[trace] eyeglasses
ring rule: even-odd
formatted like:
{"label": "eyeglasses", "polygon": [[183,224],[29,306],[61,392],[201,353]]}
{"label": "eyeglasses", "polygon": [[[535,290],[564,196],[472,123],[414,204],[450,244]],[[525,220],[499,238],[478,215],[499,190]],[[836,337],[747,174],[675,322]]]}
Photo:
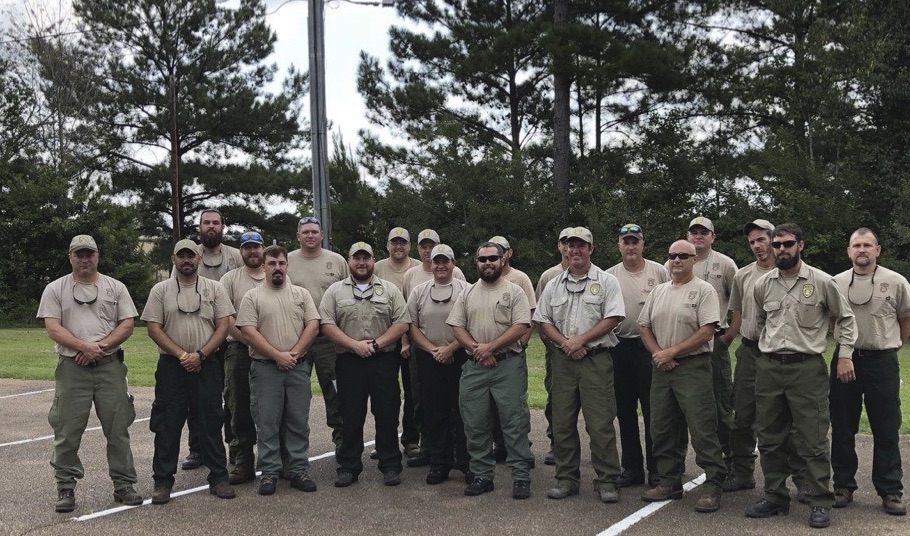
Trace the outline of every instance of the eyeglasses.
{"label": "eyeglasses", "polygon": [[788,249],[794,246],[798,242],[795,240],[788,240],[784,241],[772,241],[770,246],[774,249],[778,249],[782,247]]}
{"label": "eyeglasses", "polygon": [[84,301],[79,299],[76,295],[76,287],[84,288],[88,287],[88,285],[77,283],[73,284],[73,298],[75,302],[79,305],[89,305],[93,304],[97,301],[98,297],[99,290],[96,284],[92,284],[91,286],[94,287],[94,297],[90,299]]}
{"label": "eyeglasses", "polygon": [[[859,306],[868,304],[872,299],[874,295],[875,283],[874,278],[877,271],[877,264],[871,276],[871,285],[862,289],[854,290],[853,286],[856,273],[855,271],[851,271],[851,278],[847,292],[847,297],[851,304]],[[865,297],[865,300],[861,302],[854,300],[853,295],[855,294],[860,294],[860,298]],[[868,296],[867,298],[865,288],[868,288]]]}
{"label": "eyeglasses", "polygon": [[575,280],[570,278],[566,278],[565,282],[567,291],[572,294],[578,294],[584,292],[587,287],[588,281],[589,281],[587,277],[583,279],[579,280]]}
{"label": "eyeglasses", "polygon": [[240,240],[241,244],[248,242],[257,242],[261,244],[263,240],[262,236],[256,232],[246,232],[241,235]]}
{"label": "eyeglasses", "polygon": [[641,233],[642,229],[639,225],[635,224],[629,224],[622,226],[619,230],[619,234],[634,233]]}
{"label": "eyeglasses", "polygon": [[359,301],[370,300],[374,295],[373,285],[362,291],[356,284],[352,286],[352,293],[355,300]]}
{"label": "eyeglasses", "polygon": [[670,260],[676,260],[677,258],[681,260],[688,260],[688,259],[696,256],[695,254],[683,253],[676,253],[672,252],[667,254],[667,258]]}
{"label": "eyeglasses", "polygon": [[220,255],[220,261],[216,264],[209,264],[206,260],[206,256],[203,252],[202,257],[202,263],[205,267],[212,268],[216,268],[220,267],[224,264],[225,256],[223,248]]}
{"label": "eyeglasses", "polygon": [[495,262],[501,259],[501,255],[492,255],[488,256],[478,256],[476,259],[478,263],[484,263],[491,262],[489,263]]}
{"label": "eyeglasses", "polygon": [[300,218],[298,225],[315,224],[321,227],[321,223],[319,219],[315,217],[311,216],[305,216]]}
{"label": "eyeglasses", "polygon": [[449,292],[447,297],[441,299],[437,299],[434,295],[434,289],[438,287],[434,283],[430,290],[430,297],[433,302],[439,304],[448,303],[452,298],[454,294],[454,285],[448,285]]}
{"label": "eyeglasses", "polygon": [[[198,290],[198,276],[195,283],[195,290],[196,302],[195,309],[191,310],[186,310],[189,308],[184,308],[181,303],[181,283],[175,279],[175,283],[177,284],[177,297],[176,299],[178,310],[185,314],[191,314],[198,313],[201,308],[202,297]],[[183,300],[185,303],[186,299]]]}

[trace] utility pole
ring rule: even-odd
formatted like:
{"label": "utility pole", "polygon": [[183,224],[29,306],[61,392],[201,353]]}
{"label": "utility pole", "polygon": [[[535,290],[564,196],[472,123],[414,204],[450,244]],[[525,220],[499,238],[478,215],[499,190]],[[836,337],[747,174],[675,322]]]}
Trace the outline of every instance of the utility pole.
{"label": "utility pole", "polygon": [[331,235],[331,216],[329,190],[326,107],[325,102],[325,81],[324,4],[323,0],[309,0],[308,7],[309,80],[310,84],[312,155],[312,186],[314,215],[321,220],[323,233],[323,247],[328,249]]}

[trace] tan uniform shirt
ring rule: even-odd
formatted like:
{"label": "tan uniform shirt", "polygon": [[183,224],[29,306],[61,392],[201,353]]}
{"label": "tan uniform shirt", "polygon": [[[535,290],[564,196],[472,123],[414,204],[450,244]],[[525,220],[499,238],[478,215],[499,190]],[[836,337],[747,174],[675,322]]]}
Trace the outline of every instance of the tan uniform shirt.
{"label": "tan uniform shirt", "polygon": [[670,280],[670,275],[664,266],[656,262],[645,259],[645,265],[643,269],[636,273],[629,272],[622,263],[613,266],[606,271],[616,277],[620,286],[626,314],[623,320],[616,329],[616,336],[624,338],[640,338],[638,319],[647,297],[656,286]]}
{"label": "tan uniform shirt", "polygon": [[400,290],[405,297],[409,295],[404,293],[404,277],[406,272],[411,268],[422,265],[420,260],[412,258],[408,258],[408,263],[402,271],[396,271],[393,267],[390,259],[383,259],[375,263],[374,268],[374,274],[375,276],[393,283]]}
{"label": "tan uniform shirt", "polygon": [[[258,280],[251,277],[249,272],[245,267],[232,270],[223,276],[220,281],[231,301],[236,311],[239,311],[242,299],[246,293],[262,284],[262,279]],[[234,337],[227,335],[227,341],[233,341]]]}
{"label": "tan uniform shirt", "polygon": [[[410,269],[406,272],[404,276],[402,294],[408,297],[412,290],[418,285],[434,279],[432,271],[424,271],[422,263]],[[462,270],[456,266],[453,272],[454,279],[466,280]]]}
{"label": "tan uniform shirt", "polygon": [[524,272],[515,268],[511,268],[508,274],[502,275],[503,279],[511,282],[521,287],[527,296],[530,308],[533,310],[537,307],[537,296],[533,284],[528,275]]}
{"label": "tan uniform shirt", "polygon": [[563,273],[567,269],[561,265],[563,264],[559,264],[544,271],[539,278],[537,285],[535,288],[535,296],[539,299],[548,282]]}
{"label": "tan uniform shirt", "polygon": [[757,308],[753,291],[755,282],[763,275],[769,272],[774,268],[763,269],[755,261],[737,271],[733,283],[733,288],[729,304],[729,310],[740,313],[742,317],[742,323],[740,329],[740,335],[744,338],[757,341],[760,335],[760,331],[757,321]]}
{"label": "tan uniform shirt", "polygon": [[737,265],[731,258],[721,253],[712,250],[705,259],[696,263],[693,269],[695,275],[711,284],[717,292],[720,315],[720,322],[719,327],[724,328],[729,327],[728,317],[729,301],[732,292],[733,280],[737,271]]}
{"label": "tan uniform shirt", "polygon": [[[639,325],[649,327],[653,333],[659,346],[665,349],[688,339],[702,326],[719,323],[720,316],[716,290],[709,284],[695,276],[691,281],[679,287],[669,282],[658,285],[648,296],[638,319]],[[690,355],[711,352],[713,348],[713,339],[692,351]]]}
{"label": "tan uniform shirt", "polygon": [[341,255],[325,249],[315,258],[306,258],[300,249],[288,253],[288,278],[292,284],[306,288],[310,293],[314,301],[318,306],[324,294],[331,284],[349,277],[349,268],[346,260]]}
{"label": "tan uniform shirt", "polygon": [[[141,317],[142,321],[161,323],[164,332],[180,347],[188,352],[196,351],[204,346],[215,330],[215,321],[234,314],[235,310],[226,292],[219,282],[198,276],[196,284],[181,285],[175,277],[159,282],[152,288]],[[166,351],[159,347],[159,352],[165,355]]]}
{"label": "tan uniform shirt", "polygon": [[440,285],[430,281],[420,284],[413,290],[408,298],[407,304],[411,320],[426,337],[432,343],[437,346],[444,346],[452,343],[455,339],[452,328],[446,321],[458,297],[462,291],[470,286],[467,282],[453,278],[449,285]]}
{"label": "tan uniform shirt", "polygon": [[[483,344],[491,342],[508,330],[514,324],[524,324],[530,326],[530,308],[526,294],[518,285],[502,279],[499,284],[491,288],[479,281],[471,285],[460,294],[446,322],[450,325],[466,329],[476,342]],[[517,340],[511,346],[500,350],[505,351],[521,352],[522,348]],[[473,353],[471,349],[467,349],[469,354]]]}
{"label": "tan uniform shirt", "polygon": [[[856,318],[857,332],[855,347],[862,350],[887,350],[900,348],[903,343],[900,337],[899,319],[910,317],[910,285],[905,277],[879,265],[874,275],[855,275],[851,286],[852,269],[836,275],[833,279],[839,290],[848,300]],[[866,303],[862,303],[869,295],[868,288],[872,286],[871,299]],[[839,323],[834,334],[837,338],[841,328]],[[859,287],[867,287],[863,292],[858,291]]]}
{"label": "tan uniform shirt", "polygon": [[[319,306],[321,324],[335,324],[348,336],[355,340],[369,340],[377,338],[387,331],[393,324],[407,324],[411,322],[406,303],[399,289],[393,284],[374,275],[367,290],[361,292],[350,277],[332,284],[325,292]],[[394,348],[394,344],[382,349],[388,352]],[[337,352],[348,351],[336,345]]]}
{"label": "tan uniform shirt", "polygon": [[[197,275],[213,280],[219,281],[223,275],[230,271],[244,266],[244,264],[239,249],[223,244],[221,244],[221,253],[213,255],[203,252],[197,273]],[[202,245],[199,250],[202,251]],[[174,276],[173,270],[171,275]]]}
{"label": "tan uniform shirt", "polygon": [[795,282],[788,282],[780,276],[779,269],[775,268],[757,280],[753,291],[757,306],[757,321],[760,329],[759,350],[765,353],[792,353],[821,354],[826,350],[829,319],[834,316],[841,327],[835,339],[840,345],[840,357],[851,357],[856,337],[856,324],[854,315],[846,299],[838,290],[830,275],[803,262]]}
{"label": "tan uniform shirt", "polygon": [[[138,316],[137,310],[125,285],[119,281],[99,273],[96,283],[87,285],[76,282],[71,273],[52,282],[44,289],[36,316],[42,319],[51,318],[58,319],[63,327],[81,341],[96,342],[108,336],[122,320]],[[77,350],[55,343],[55,350],[59,355],[74,357],[78,354]],[[107,356],[119,350],[120,346],[105,349]],[[76,297],[85,304],[80,304],[75,301]],[[89,303],[93,298],[97,298],[93,303]]]}
{"label": "tan uniform shirt", "polygon": [[[307,322],[320,319],[318,310],[310,294],[305,288],[290,284],[286,284],[278,290],[264,284],[246,293],[238,310],[236,327],[255,326],[271,346],[282,352],[290,351],[298,341]],[[250,356],[255,359],[269,360],[269,358],[254,350],[251,345]]]}
{"label": "tan uniform shirt", "polygon": [[[533,318],[535,322],[552,324],[562,335],[568,338],[587,332],[605,319],[613,317],[624,318],[626,314],[619,283],[613,275],[592,267],[585,276],[579,277],[573,276],[567,271],[549,283],[542,294]],[[619,340],[612,331],[587,343],[586,348],[591,349],[616,346]]]}

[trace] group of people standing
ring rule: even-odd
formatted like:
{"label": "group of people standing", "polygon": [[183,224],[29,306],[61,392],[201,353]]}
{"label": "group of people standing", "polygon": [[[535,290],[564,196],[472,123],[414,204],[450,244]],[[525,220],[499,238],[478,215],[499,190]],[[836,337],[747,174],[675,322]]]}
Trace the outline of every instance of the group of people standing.
{"label": "group of people standing", "polygon": [[[536,324],[545,349],[549,451],[543,461],[555,467],[555,484],[546,495],[555,500],[580,493],[579,413],[584,413],[598,500],[617,503],[620,489],[647,483],[643,501],[679,500],[689,438],[706,477],[696,511],[717,511],[722,493],[753,488],[756,443],[765,482],[763,498],[745,511],[750,518],[789,513],[788,476],[795,479],[800,499],[810,505],[810,526],[828,527],[831,507],[847,506],[857,488],[855,437],[864,400],[875,440],[872,481],[888,514],[903,515],[899,438],[900,412],[897,351],[910,333],[910,286],[904,277],[877,264],[880,247],[871,229],[857,229],[847,246],[853,268],[832,278],[802,261],[803,233],[794,223],[775,226],[759,218],[742,228],[757,261],[739,270],[733,260],[713,249],[714,224],[702,216],[691,221],[685,238],[670,245],[665,265],[644,258],[644,230],[637,224],[623,225],[617,234],[621,262],[605,271],[591,263],[595,237],[584,227],[563,228],[557,242],[562,262],[544,272],[535,288],[527,274],[511,266],[512,248],[505,237],[495,236],[475,250],[478,281],[470,285],[455,264],[456,253],[430,228],[417,234],[419,259],[410,258],[410,232],[399,227],[388,232],[388,258],[377,262],[371,244],[356,242],[345,257],[323,248],[320,220],[304,216],[297,226],[298,251],[267,245],[259,232],[242,233],[239,250],[222,243],[225,220],[215,208],[200,214],[200,245],[183,239],[174,246],[172,277],[154,285],[141,316],[160,351],[150,425],[154,439],[152,504],[169,503],[177,469],[182,429],[190,419],[190,454],[182,467],[207,466],[210,492],[220,498],[235,497],[233,486],[259,478],[258,494],[273,495],[282,477],[304,493],[318,489],[308,472],[310,376],[316,370],[337,459],[335,487],[357,483],[363,470],[364,426],[369,403],[376,425],[374,457],[385,485],[399,485],[404,451],[411,467],[428,466],[426,484],[440,484],[460,469],[469,497],[493,491],[496,459],[510,465],[514,499],[530,498],[532,467],[526,350]],[[56,395],[48,417],[55,434],[53,464],[58,491],[57,512],[74,510],[76,480],[84,475],[77,451],[93,401],[105,432],[115,501],[141,505],[127,430],[136,415],[127,387],[122,343],[131,335],[137,311],[124,285],[97,272],[99,250],[92,236],[78,235],[69,246],[72,273],[47,285],[38,311],[57,350]],[[823,356],[831,327],[838,345],[830,369]],[[728,348],[738,334],[742,338],[733,375]],[[398,437],[402,382],[405,391],[403,434]],[[619,423],[619,449],[613,422]]]}

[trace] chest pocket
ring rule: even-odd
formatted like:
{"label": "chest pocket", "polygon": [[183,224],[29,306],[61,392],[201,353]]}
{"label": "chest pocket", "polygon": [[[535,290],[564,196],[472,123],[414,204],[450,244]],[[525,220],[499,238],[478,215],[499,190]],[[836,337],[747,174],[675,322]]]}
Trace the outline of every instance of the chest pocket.
{"label": "chest pocket", "polygon": [[826,325],[827,321],[823,309],[818,302],[807,303],[799,302],[796,306],[797,320],[798,326],[805,328],[818,328]]}
{"label": "chest pocket", "polygon": [[697,327],[698,322],[697,303],[691,302],[685,302],[677,308],[677,322],[689,326],[693,326]]}
{"label": "chest pocket", "polygon": [[391,310],[390,311],[391,306],[387,296],[378,296],[374,295],[370,302],[376,315],[385,322],[390,324]]}
{"label": "chest pocket", "polygon": [[504,303],[500,301],[495,304],[494,311],[494,320],[497,324],[506,325],[506,326],[511,325],[511,309],[512,311],[511,303]]}
{"label": "chest pocket", "polygon": [[99,299],[99,305],[98,312],[101,319],[110,322],[117,322],[117,302],[112,299]]}

